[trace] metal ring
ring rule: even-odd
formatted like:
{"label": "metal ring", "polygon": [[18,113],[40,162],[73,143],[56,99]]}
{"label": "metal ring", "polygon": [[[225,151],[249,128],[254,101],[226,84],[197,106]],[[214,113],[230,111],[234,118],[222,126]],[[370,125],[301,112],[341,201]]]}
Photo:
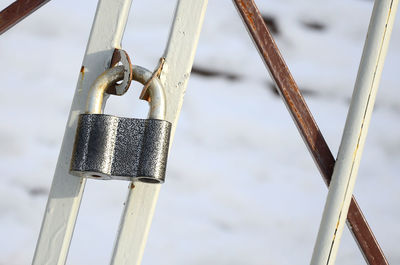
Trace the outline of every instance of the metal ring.
{"label": "metal ring", "polygon": [[150,109],[148,118],[165,120],[166,107],[165,100],[165,95],[163,86],[158,78],[152,78],[153,74],[152,72],[142,67],[133,64],[132,68],[133,76],[133,80],[137,81],[144,85],[145,85],[149,82],[148,86],[148,90],[149,96],[147,100],[150,105]]}
{"label": "metal ring", "polygon": [[120,96],[126,93],[130,86],[130,84],[132,80],[132,66],[130,58],[126,51],[121,49],[115,49],[111,60],[110,67],[111,68],[121,64],[125,67],[125,71],[124,74],[123,79],[118,81],[123,81],[119,84],[114,84],[109,87],[106,92],[106,93],[114,95]]}

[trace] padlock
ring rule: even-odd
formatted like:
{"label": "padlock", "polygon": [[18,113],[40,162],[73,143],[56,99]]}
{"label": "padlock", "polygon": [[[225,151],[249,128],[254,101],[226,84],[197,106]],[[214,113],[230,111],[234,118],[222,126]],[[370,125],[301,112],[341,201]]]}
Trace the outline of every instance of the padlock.
{"label": "padlock", "polygon": [[171,123],[165,120],[165,95],[163,87],[158,78],[154,78],[151,71],[139,66],[133,66],[133,79],[147,86],[148,100],[150,107],[148,119],[140,119],[120,117],[102,114],[103,101],[105,90],[123,78],[124,66],[116,66],[107,70],[96,79],[89,91],[86,113],[79,116],[76,136],[71,160],[70,171],[73,175],[97,179],[105,179],[136,180],[149,183],[164,183],[169,144]]}

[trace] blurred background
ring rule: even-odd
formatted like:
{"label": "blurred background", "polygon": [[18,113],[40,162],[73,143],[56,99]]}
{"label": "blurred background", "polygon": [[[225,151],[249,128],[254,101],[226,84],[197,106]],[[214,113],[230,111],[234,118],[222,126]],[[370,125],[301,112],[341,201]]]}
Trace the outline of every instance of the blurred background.
{"label": "blurred background", "polygon": [[[192,73],[168,163],[166,183],[163,185],[142,264],[186,265],[215,264],[222,265],[309,264],[327,193],[325,185],[271,80],[231,1],[210,1],[208,7]],[[54,0],[0,37],[0,112],[0,237],[0,265],[30,264],[36,243],[73,95],[96,7],[98,1]],[[374,1],[360,0],[258,0],[258,5],[330,148],[336,157]],[[400,24],[397,18],[355,189],[356,197],[390,263],[400,265],[399,238],[400,177],[400,99],[398,95],[400,51]],[[128,191],[126,182],[98,182],[90,180],[87,184],[67,264],[71,265],[108,264],[125,198]],[[133,2],[122,45],[134,63],[154,70],[165,49],[176,1],[147,0]],[[146,117],[147,104],[138,100],[141,86],[135,83],[125,97],[111,97],[106,108],[107,113],[125,116]],[[336,264],[366,264],[356,244],[346,227]],[[14,1],[0,0],[0,10]]]}

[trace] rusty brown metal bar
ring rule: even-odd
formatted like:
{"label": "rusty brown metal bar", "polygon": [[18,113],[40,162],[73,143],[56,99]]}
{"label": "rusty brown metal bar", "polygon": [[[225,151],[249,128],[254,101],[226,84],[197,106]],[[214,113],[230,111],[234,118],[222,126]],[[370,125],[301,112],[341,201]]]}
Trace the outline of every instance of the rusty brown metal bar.
{"label": "rusty brown metal bar", "polygon": [[0,12],[0,35],[2,34],[35,11],[39,8],[51,0],[17,0],[1,11]]}
{"label": "rusty brown metal bar", "polygon": [[[233,0],[264,62],[269,70],[272,77],[287,107],[321,174],[328,187],[329,185],[333,171],[335,160],[314,119],[298,87],[280,53],[278,48],[261,15],[254,1],[252,0]],[[347,223],[349,228],[357,242],[359,247],[363,254],[366,261],[369,265],[380,265],[389,264],[353,195],[347,219]]]}

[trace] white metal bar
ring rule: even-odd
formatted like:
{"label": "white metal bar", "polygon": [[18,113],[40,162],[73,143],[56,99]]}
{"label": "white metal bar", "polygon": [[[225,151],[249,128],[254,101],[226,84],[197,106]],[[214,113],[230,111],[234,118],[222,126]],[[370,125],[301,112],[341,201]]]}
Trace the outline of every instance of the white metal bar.
{"label": "white metal bar", "polygon": [[[176,8],[174,21],[171,30],[167,48],[165,52],[165,62],[160,77],[160,79],[166,90],[166,119],[172,123],[172,127],[170,144],[172,144],[173,137],[191,70],[208,0],[179,0]],[[149,184],[137,182],[131,184],[128,197],[125,206],[111,262],[112,265],[139,265],[141,262],[146,242],[157,200],[160,188],[160,184]]]}
{"label": "white metal bar", "polygon": [[98,75],[100,75],[109,65],[114,49],[119,48],[129,13],[132,0],[99,0],[96,13],[91,31],[71,108],[52,184],[40,233],[33,260],[33,265],[61,265],[65,264],[85,184],[85,179],[79,178],[69,174],[69,168],[76,128],[78,115],[84,112],[89,88]]}
{"label": "white metal bar", "polygon": [[329,190],[311,262],[312,265],[317,265],[334,264],[347,215],[349,206],[355,183],[361,157],[380,79],[389,43],[391,33],[398,4],[398,0],[376,0],[374,6],[361,61],[347,118],[337,159],[332,177],[332,181]]}

